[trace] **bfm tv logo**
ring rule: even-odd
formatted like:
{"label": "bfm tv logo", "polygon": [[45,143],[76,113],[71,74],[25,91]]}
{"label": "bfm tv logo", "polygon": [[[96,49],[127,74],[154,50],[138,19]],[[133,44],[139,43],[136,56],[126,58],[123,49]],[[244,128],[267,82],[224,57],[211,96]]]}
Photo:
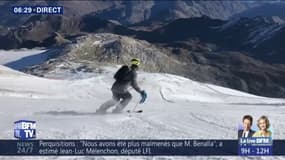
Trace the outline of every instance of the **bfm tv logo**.
{"label": "bfm tv logo", "polygon": [[14,137],[19,139],[22,140],[26,140],[36,138],[36,123],[35,121],[25,120],[21,120],[14,122],[15,126],[14,131]]}

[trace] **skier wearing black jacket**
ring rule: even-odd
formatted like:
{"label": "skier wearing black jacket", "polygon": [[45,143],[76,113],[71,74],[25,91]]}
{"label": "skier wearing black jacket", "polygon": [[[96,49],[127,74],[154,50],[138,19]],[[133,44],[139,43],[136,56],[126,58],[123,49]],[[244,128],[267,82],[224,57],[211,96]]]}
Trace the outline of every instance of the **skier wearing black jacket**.
{"label": "skier wearing black jacket", "polygon": [[113,96],[112,100],[110,100],[101,105],[99,109],[95,112],[98,113],[104,113],[111,107],[115,105],[116,105],[116,108],[111,112],[116,113],[120,113],[128,104],[132,98],[132,96],[128,90],[132,86],[137,92],[141,94],[141,99],[139,103],[144,103],[144,100],[145,102],[147,96],[145,91],[140,89],[137,82],[137,72],[140,62],[138,59],[132,59],[131,61],[131,65],[130,67],[126,65],[122,66],[116,73],[114,76],[115,81],[116,80],[111,89]]}

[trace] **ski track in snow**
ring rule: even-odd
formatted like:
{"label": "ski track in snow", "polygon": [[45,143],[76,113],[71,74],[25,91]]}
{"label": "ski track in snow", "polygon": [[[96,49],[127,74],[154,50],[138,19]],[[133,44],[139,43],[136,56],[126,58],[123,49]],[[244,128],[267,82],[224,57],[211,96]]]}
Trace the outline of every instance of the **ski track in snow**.
{"label": "ski track in snow", "polygon": [[215,122],[216,121],[211,120],[213,121],[209,120],[209,116],[203,116],[196,114],[198,113],[193,114],[195,113],[190,113],[191,117],[192,117],[197,120],[207,124],[208,125],[217,127],[218,129],[233,130],[237,128],[228,127]]}

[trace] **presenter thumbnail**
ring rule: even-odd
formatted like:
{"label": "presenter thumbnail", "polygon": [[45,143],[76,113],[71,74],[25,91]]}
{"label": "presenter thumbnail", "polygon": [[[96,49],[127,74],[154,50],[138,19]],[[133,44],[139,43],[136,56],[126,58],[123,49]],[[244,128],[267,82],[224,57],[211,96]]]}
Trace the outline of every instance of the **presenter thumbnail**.
{"label": "presenter thumbnail", "polygon": [[270,137],[272,136],[272,132],[269,130],[270,124],[269,120],[266,116],[262,116],[258,119],[257,124],[258,127],[260,129],[254,133],[253,137]]}
{"label": "presenter thumbnail", "polygon": [[255,132],[256,131],[254,131],[251,129],[253,121],[253,120],[252,116],[248,115],[245,115],[242,120],[243,127],[242,129],[238,131],[238,138],[247,138],[252,137]]}

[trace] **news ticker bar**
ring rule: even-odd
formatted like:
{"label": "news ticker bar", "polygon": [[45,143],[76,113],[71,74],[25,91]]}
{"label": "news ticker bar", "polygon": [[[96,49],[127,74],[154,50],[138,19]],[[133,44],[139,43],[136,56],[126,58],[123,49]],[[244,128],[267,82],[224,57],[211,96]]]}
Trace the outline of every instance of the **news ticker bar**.
{"label": "news ticker bar", "polygon": [[[21,156],[25,155],[30,156],[77,156],[81,155],[100,156],[200,156],[235,156],[240,154],[238,152],[239,148],[239,144],[238,140],[164,140],[95,140],[45,140],[0,140],[0,155],[13,156]],[[272,155],[278,156],[285,155],[285,140],[273,140],[272,151]]]}

